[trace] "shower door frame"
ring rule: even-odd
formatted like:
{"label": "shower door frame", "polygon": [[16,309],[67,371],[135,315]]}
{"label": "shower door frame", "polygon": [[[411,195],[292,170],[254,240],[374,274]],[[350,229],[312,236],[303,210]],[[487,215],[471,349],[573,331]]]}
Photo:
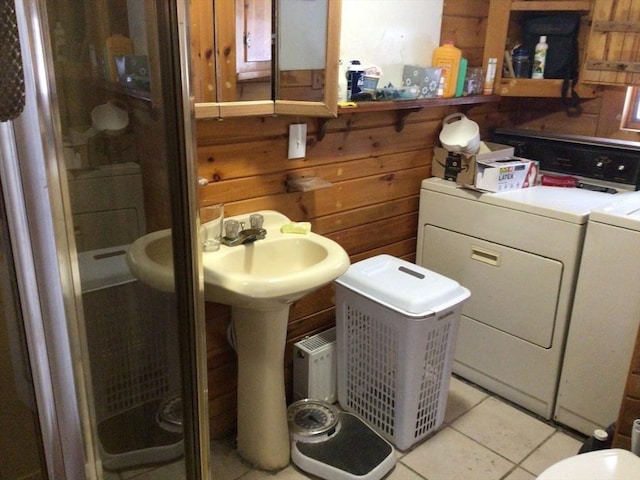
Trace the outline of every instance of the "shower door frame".
{"label": "shower door frame", "polygon": [[[24,112],[14,121],[0,123],[0,174],[7,211],[7,217],[33,380],[47,474],[50,479],[97,479],[100,475],[94,429],[92,425],[87,361],[78,361],[78,350],[83,350],[78,330],[81,289],[68,197],[63,184],[65,177],[59,116],[44,0],[15,1],[25,78],[26,103]],[[167,130],[176,157],[169,165],[175,275],[182,280],[176,283],[176,295],[179,343],[183,387],[185,458],[187,479],[206,479],[209,473],[206,356],[202,269],[197,238],[197,187],[195,169],[194,115],[190,95],[188,59],[187,1],[157,0],[159,33],[168,51],[163,57],[162,69],[173,73],[163,84],[163,97],[172,99],[170,105],[177,123]]]}

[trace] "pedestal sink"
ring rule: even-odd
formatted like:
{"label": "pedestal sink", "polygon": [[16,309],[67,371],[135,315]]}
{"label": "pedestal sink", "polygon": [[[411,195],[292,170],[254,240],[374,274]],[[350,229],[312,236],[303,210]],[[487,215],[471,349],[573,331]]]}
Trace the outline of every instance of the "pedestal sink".
{"label": "pedestal sink", "polygon": [[[222,245],[219,251],[203,253],[205,300],[231,305],[236,337],[236,347],[238,358],[238,452],[247,461],[265,470],[283,469],[289,462],[289,443],[284,386],[284,353],[290,304],[300,298],[329,283],[344,273],[350,265],[348,255],[336,242],[314,233],[300,234],[280,232],[281,226],[291,221],[285,215],[274,211],[260,211],[264,218],[263,228],[267,230],[266,238],[252,243],[231,247]],[[141,237],[132,244],[128,253],[128,263],[134,275],[142,282],[163,291],[173,291],[173,271],[170,230],[164,230]],[[249,214],[231,217],[249,226]]]}

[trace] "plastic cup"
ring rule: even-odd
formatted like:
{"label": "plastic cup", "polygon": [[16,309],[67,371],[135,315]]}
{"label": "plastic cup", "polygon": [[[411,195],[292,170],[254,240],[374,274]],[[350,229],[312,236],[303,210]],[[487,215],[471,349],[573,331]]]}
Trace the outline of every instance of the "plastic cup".
{"label": "plastic cup", "polygon": [[200,208],[200,235],[202,246],[204,252],[214,252],[219,250],[221,244],[222,230],[224,219],[224,208],[223,204],[213,204]]}

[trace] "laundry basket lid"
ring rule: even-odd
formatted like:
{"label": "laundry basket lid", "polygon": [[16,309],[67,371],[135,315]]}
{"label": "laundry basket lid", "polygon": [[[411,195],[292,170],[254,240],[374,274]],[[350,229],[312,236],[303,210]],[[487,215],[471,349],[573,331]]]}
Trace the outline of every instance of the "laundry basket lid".
{"label": "laundry basket lid", "polygon": [[414,264],[389,255],[383,254],[352,264],[345,274],[339,277],[336,282],[374,301],[385,305],[397,311],[415,317],[424,317],[441,311],[454,306],[464,301],[470,296],[470,292],[454,280]]}
{"label": "laundry basket lid", "polygon": [[122,245],[78,253],[78,259],[81,282],[82,292],[86,293],[104,288],[111,287],[135,281],[136,279],[130,271],[126,261],[126,254],[130,245]]}

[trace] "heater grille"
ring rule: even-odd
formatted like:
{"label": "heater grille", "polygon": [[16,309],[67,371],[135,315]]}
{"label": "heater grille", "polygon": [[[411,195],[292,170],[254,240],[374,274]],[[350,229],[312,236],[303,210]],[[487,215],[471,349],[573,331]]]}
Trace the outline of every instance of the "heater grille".
{"label": "heater grille", "polygon": [[337,383],[336,367],[337,363],[336,340],[336,331],[335,327],[307,338],[294,344],[294,355],[293,364],[294,368],[293,383],[294,400],[309,398],[326,401],[333,404],[337,399],[336,387]]}

